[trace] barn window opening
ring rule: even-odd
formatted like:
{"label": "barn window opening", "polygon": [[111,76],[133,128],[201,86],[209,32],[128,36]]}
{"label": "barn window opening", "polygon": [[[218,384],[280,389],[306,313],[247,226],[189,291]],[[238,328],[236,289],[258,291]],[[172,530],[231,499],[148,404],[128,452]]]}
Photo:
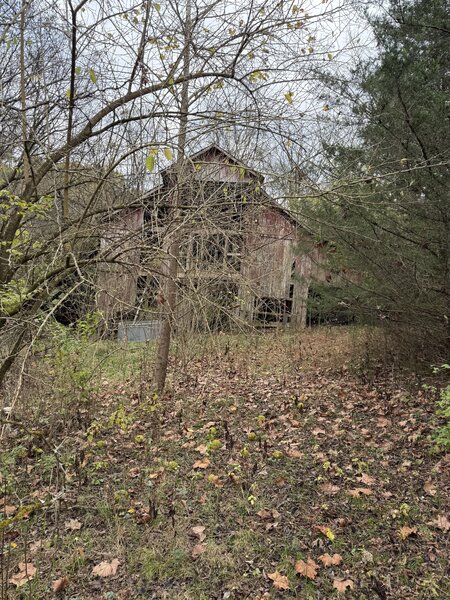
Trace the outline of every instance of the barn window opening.
{"label": "barn window opening", "polygon": [[282,299],[270,297],[262,297],[257,299],[256,298],[255,314],[256,320],[266,324],[274,323],[289,322],[292,310],[292,300],[288,299]]}

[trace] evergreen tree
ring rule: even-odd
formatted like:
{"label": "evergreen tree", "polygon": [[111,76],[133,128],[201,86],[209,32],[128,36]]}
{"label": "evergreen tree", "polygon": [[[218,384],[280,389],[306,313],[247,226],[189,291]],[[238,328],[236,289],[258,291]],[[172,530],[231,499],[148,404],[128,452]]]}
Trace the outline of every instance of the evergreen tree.
{"label": "evergreen tree", "polygon": [[359,308],[392,325],[392,330],[408,336],[408,347],[418,349],[411,342],[414,337],[434,360],[445,360],[449,354],[450,284],[450,70],[450,4],[445,0],[392,0],[388,12],[371,21],[379,49],[378,61],[358,65],[351,85],[353,92],[356,80],[361,101],[352,108],[360,123],[359,143],[351,147],[340,145],[326,147],[333,165],[333,177],[327,199],[315,213],[315,219],[328,225],[322,233],[334,249],[330,255],[337,268],[348,267],[351,273],[353,298]]}

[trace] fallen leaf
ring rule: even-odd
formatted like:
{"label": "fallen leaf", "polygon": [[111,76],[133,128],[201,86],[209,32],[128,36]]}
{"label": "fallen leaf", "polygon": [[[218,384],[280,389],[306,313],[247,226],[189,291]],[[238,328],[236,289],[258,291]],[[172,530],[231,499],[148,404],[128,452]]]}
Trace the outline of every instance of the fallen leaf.
{"label": "fallen leaf", "polygon": [[439,515],[432,523],[432,524],[446,532],[450,530],[450,522],[446,516],[442,515]]}
{"label": "fallen leaf", "polygon": [[95,566],[92,570],[92,574],[101,577],[108,577],[116,574],[118,566],[119,566],[120,562],[118,559],[114,559],[110,562],[104,561]]}
{"label": "fallen leaf", "polygon": [[43,548],[43,544],[42,540],[38,540],[36,541],[31,543],[29,547],[29,552],[30,554],[34,554]]}
{"label": "fallen leaf", "polygon": [[332,484],[328,482],[327,483],[321,484],[319,487],[320,490],[327,495],[333,495],[337,494],[340,490],[340,487]]}
{"label": "fallen leaf", "polygon": [[66,589],[69,585],[69,579],[65,576],[53,582],[53,589],[54,593],[58,593]]}
{"label": "fallen leaf", "polygon": [[208,482],[211,483],[217,487],[223,487],[223,485],[224,485],[219,476],[212,474],[210,474],[207,478]]}
{"label": "fallen leaf", "polygon": [[206,537],[205,533],[204,535],[205,527],[203,526],[194,526],[196,527],[192,527],[191,529],[195,535],[199,538],[200,542],[202,542]]}
{"label": "fallen leaf", "polygon": [[312,430],[312,434],[316,436],[321,435],[326,435],[326,431],[320,428],[316,428]]}
{"label": "fallen leaf", "polygon": [[305,455],[302,452],[297,449],[293,448],[291,449],[290,449],[285,453],[291,458],[301,458]]}
{"label": "fallen leaf", "polygon": [[315,561],[309,558],[308,557],[307,562],[300,560],[295,563],[295,571],[300,574],[310,579],[315,579],[317,574],[317,570],[319,567]]}
{"label": "fallen leaf", "polygon": [[151,473],[148,475],[148,479],[152,480],[160,478],[164,473],[165,469],[162,466],[159,470],[153,473]]}
{"label": "fallen leaf", "polygon": [[202,459],[204,460],[199,460],[195,461],[193,465],[193,469],[207,469],[210,465],[211,463],[209,459],[207,458]]}
{"label": "fallen leaf", "polygon": [[198,543],[200,544],[195,545],[192,550],[191,553],[192,558],[196,558],[206,551],[206,547],[204,544]]}
{"label": "fallen leaf", "polygon": [[268,520],[272,518],[272,512],[266,509],[262,509],[256,513],[260,518],[264,520]]}
{"label": "fallen leaf", "polygon": [[277,571],[276,571],[272,573],[268,573],[268,577],[273,581],[273,585],[276,589],[283,590],[289,590],[289,583],[288,578]]}
{"label": "fallen leaf", "polygon": [[362,483],[366,485],[373,485],[376,483],[376,479],[367,474],[363,473],[359,478],[358,476],[358,480]]}
{"label": "fallen leaf", "polygon": [[435,487],[433,482],[429,480],[424,484],[423,488],[426,493],[431,496],[435,496],[437,491]]}
{"label": "fallen leaf", "polygon": [[16,506],[12,505],[5,505],[1,510],[1,512],[3,512],[7,515],[5,516],[10,516],[14,514],[16,512],[17,508]]}
{"label": "fallen leaf", "polygon": [[335,535],[334,534],[330,528],[326,526],[315,526],[315,529],[319,531],[331,541],[332,541],[335,539]]}
{"label": "fallen leaf", "polygon": [[206,454],[208,449],[207,445],[203,444],[201,444],[195,448],[196,451],[203,455],[205,455]]}
{"label": "fallen leaf", "polygon": [[67,521],[66,521],[64,525],[65,529],[73,531],[74,530],[79,530],[82,528],[82,524],[79,520],[75,519],[71,519]]}
{"label": "fallen leaf", "polygon": [[10,583],[18,588],[24,585],[29,581],[33,579],[37,571],[36,567],[31,563],[27,563],[21,562],[18,566],[19,572],[12,576],[8,581]]}
{"label": "fallen leaf", "polygon": [[327,567],[335,565],[339,565],[342,561],[342,556],[336,553],[331,556],[331,555],[327,553],[322,555],[320,555],[318,560],[319,560],[323,563],[325,567]]}
{"label": "fallen leaf", "polygon": [[417,528],[415,527],[402,526],[399,530],[399,535],[402,540],[403,540],[407,539],[410,535],[417,534]]}
{"label": "fallen leaf", "polygon": [[333,587],[340,593],[344,593],[348,589],[354,589],[354,583],[352,580],[348,579],[344,580],[340,579],[335,579],[333,582]]}
{"label": "fallen leaf", "polygon": [[348,495],[352,496],[353,497],[359,497],[362,495],[372,495],[373,491],[371,489],[367,488],[355,488],[347,491]]}

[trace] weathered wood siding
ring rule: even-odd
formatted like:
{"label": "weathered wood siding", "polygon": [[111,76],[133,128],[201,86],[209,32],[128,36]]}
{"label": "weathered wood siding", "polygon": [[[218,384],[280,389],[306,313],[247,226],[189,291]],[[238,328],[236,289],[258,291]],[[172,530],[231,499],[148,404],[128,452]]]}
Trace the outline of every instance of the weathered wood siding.
{"label": "weathered wood siding", "polygon": [[139,273],[141,236],[143,221],[143,208],[137,208],[125,212],[116,220],[107,224],[103,227],[100,251],[106,260],[115,262],[105,262],[100,269],[98,279],[98,287],[97,306],[107,319],[113,316],[133,309],[136,297],[136,280]]}
{"label": "weathered wood siding", "polygon": [[245,311],[253,318],[254,301],[255,297],[293,301],[290,319],[292,326],[305,327],[308,293],[310,282],[316,271],[317,251],[309,234],[275,207],[260,207],[251,212],[247,225],[248,230],[245,246],[245,259],[242,270],[242,294],[245,299]]}
{"label": "weathered wood siding", "polygon": [[242,274],[244,278],[257,295],[261,297],[288,298],[291,275],[291,271],[294,255],[294,243],[296,234],[294,225],[281,215],[278,211],[264,207],[259,207],[250,213],[247,224],[248,232],[246,236],[244,252],[245,258]]}

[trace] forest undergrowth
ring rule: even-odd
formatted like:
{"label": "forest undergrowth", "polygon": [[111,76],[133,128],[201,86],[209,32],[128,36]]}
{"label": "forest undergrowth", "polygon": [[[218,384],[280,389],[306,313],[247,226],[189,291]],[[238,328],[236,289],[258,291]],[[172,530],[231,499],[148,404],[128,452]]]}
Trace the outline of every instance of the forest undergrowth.
{"label": "forest undergrowth", "polygon": [[188,354],[181,343],[172,358],[170,383],[163,398],[149,393],[153,348],[96,343],[83,353],[72,346],[57,355],[30,357],[13,420],[3,427],[1,463],[0,540],[1,599],[62,597],[73,600],[297,598],[307,600],[333,598],[419,600],[450,598],[449,558],[449,509],[450,455],[438,450],[432,436],[440,422],[436,415],[437,385],[429,378],[383,369],[365,359],[366,332],[350,328],[320,329],[295,335],[219,336],[214,342],[198,337],[195,350]]}

